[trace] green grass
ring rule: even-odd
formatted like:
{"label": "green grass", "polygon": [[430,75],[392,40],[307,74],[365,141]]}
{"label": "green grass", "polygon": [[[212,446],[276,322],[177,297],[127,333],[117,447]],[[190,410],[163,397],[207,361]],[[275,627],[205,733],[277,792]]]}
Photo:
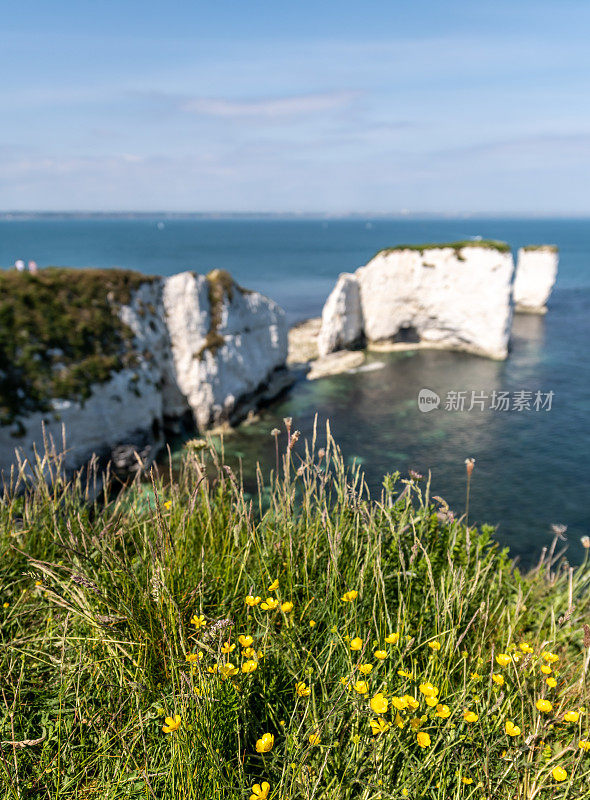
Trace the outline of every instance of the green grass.
{"label": "green grass", "polygon": [[536,245],[528,245],[522,248],[526,251],[547,250],[556,253],[559,251],[557,245],[541,244]]}
{"label": "green grass", "polygon": [[[590,794],[590,757],[577,744],[590,736],[586,712],[575,722],[563,722],[565,711],[587,708],[587,648],[582,627],[588,619],[590,573],[586,562],[574,570],[550,550],[530,574],[522,575],[493,541],[491,528],[467,528],[419,477],[385,476],[381,493],[371,499],[359,469],[347,470],[330,435],[304,445],[290,431],[275,475],[259,479],[259,495],[249,498],[216,451],[197,442],[189,446],[178,479],[154,476],[152,487],[136,483],[115,499],[108,493],[91,503],[92,478],[66,483],[60,478],[59,458],[46,456],[36,467],[37,474],[8,490],[0,506],[0,563],[2,598],[0,795],[4,798],[101,798],[248,799],[255,785],[267,781],[272,800],[387,800],[395,798],[587,798]],[[419,686],[431,682],[450,716],[438,716]],[[550,650],[558,659],[550,665],[558,685],[550,689],[540,668]],[[266,732],[275,736],[271,752],[258,753],[255,744]],[[171,734],[162,731],[165,716],[180,715],[180,728]],[[541,696],[551,699],[552,712],[540,713],[534,705]],[[514,739],[504,732],[507,719],[522,729]],[[368,704],[379,691],[384,693],[388,708]],[[567,779],[557,783],[551,773],[556,766],[566,769]],[[371,721],[381,719],[387,731],[373,736]],[[265,598],[278,598],[278,608],[263,610]],[[245,660],[258,662],[253,673],[240,671]],[[253,653],[242,654],[249,641],[239,636],[253,636]],[[474,722],[464,721],[465,708],[478,714]],[[417,734],[428,734],[430,744],[421,748]],[[262,598],[254,607],[244,601],[249,595]],[[295,687],[303,681],[310,691],[299,695]],[[360,664],[371,664],[370,675],[361,675]],[[409,709],[406,696],[417,699],[417,709]],[[190,622],[202,615],[204,627]],[[356,636],[361,650],[350,649]]]}
{"label": "green grass", "polygon": [[119,318],[117,311],[121,304],[128,303],[134,290],[155,278],[131,271],[104,269],[71,269],[54,267],[45,269],[34,275],[13,270],[0,272],[0,414],[0,424],[10,424],[19,417],[35,411],[50,411],[52,398],[83,400],[89,396],[92,384],[107,381],[112,372],[134,364],[136,357],[132,349],[132,332]]}
{"label": "green grass", "polygon": [[468,247],[475,247],[487,249],[493,249],[503,253],[510,253],[510,246],[505,242],[493,240],[481,240],[469,240],[438,243],[410,244],[402,244],[394,247],[381,249],[376,255],[383,254],[387,254],[404,250],[418,251],[422,254],[426,251],[433,249],[452,248],[459,257],[462,249]]}

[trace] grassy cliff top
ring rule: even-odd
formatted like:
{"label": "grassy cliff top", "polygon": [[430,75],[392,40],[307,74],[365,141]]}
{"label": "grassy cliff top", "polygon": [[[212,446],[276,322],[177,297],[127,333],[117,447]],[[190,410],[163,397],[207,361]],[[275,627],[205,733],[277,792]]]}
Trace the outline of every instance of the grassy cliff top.
{"label": "grassy cliff top", "polygon": [[131,349],[132,331],[119,320],[117,311],[120,306],[129,302],[133,291],[143,283],[155,281],[154,277],[127,270],[105,269],[76,269],[51,267],[33,275],[12,270],[0,272],[0,424],[8,424],[19,416],[35,411],[49,410],[51,398],[84,399],[89,396],[92,383],[107,381],[111,373],[131,364],[134,358]]}
{"label": "grassy cliff top", "polygon": [[457,254],[464,248],[470,247],[474,247],[486,249],[494,249],[504,253],[510,252],[510,246],[505,242],[494,240],[485,240],[471,240],[436,243],[410,244],[402,244],[394,247],[381,249],[376,255],[406,250],[417,251],[421,253],[428,250],[437,249],[450,248],[455,250]]}
{"label": "grassy cliff top", "polygon": [[533,244],[529,245],[525,245],[522,249],[526,251],[549,250],[549,251],[557,253],[558,249],[557,245],[547,244]]}

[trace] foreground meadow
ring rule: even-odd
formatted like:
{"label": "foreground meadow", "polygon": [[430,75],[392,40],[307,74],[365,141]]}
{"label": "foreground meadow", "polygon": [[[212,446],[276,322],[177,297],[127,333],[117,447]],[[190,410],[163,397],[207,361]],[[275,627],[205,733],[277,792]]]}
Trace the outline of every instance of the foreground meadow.
{"label": "foreground meadow", "polygon": [[2,608],[0,782],[2,798],[105,798],[164,798],[238,800],[386,800],[390,798],[590,798],[590,739],[587,686],[590,640],[587,562],[574,570],[555,553],[557,538],[532,572],[522,575],[492,540],[492,529],[468,527],[439,497],[431,497],[424,477],[386,475],[380,497],[370,498],[360,470],[347,470],[330,435],[303,445],[286,420],[286,431],[277,432],[277,468],[266,482],[260,474],[258,496],[248,497],[216,451],[199,441],[189,444],[179,477],[153,478],[153,493],[138,482],[115,498],[111,487],[93,501],[92,475],[67,483],[60,478],[59,457],[47,456],[36,465],[36,478],[16,477],[0,504]]}

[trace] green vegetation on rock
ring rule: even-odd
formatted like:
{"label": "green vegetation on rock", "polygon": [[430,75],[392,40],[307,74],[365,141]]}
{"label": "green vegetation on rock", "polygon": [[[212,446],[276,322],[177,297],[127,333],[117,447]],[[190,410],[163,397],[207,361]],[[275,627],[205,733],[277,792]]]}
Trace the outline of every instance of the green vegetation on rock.
{"label": "green vegetation on rock", "polygon": [[240,287],[236,284],[229,272],[220,269],[216,269],[211,271],[206,275],[210,308],[210,326],[204,342],[197,355],[200,359],[207,350],[214,354],[225,344],[225,338],[218,332],[222,322],[223,305],[226,298],[231,302],[235,290],[242,291]]}
{"label": "green vegetation on rock", "polygon": [[545,250],[556,253],[559,251],[557,245],[543,244],[532,244],[530,245],[525,245],[522,249],[526,251],[532,251]]}
{"label": "green vegetation on rock", "polygon": [[12,270],[0,272],[0,424],[9,424],[19,417],[35,411],[50,411],[52,398],[83,400],[89,396],[92,384],[107,381],[112,372],[133,365],[135,358],[132,347],[133,332],[118,318],[120,305],[129,303],[133,291],[156,278],[131,271],[110,269],[73,269],[52,267],[33,275]]}
{"label": "green vegetation on rock", "polygon": [[481,240],[471,240],[448,242],[439,243],[405,244],[398,245],[394,247],[381,249],[376,255],[385,254],[406,250],[418,251],[422,254],[426,251],[434,249],[450,248],[454,250],[459,257],[462,248],[473,247],[488,249],[493,249],[503,253],[510,253],[510,247],[507,243],[500,241],[479,239]]}

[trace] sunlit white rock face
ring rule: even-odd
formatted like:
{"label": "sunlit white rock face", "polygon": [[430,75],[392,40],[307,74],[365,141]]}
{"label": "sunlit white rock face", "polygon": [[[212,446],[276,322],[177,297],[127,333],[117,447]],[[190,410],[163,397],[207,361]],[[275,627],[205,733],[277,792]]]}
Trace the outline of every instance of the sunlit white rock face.
{"label": "sunlit white rock face", "polygon": [[515,310],[536,313],[545,313],[547,303],[556,279],[558,268],[558,253],[557,248],[550,246],[532,246],[519,249],[518,253],[516,273],[513,290]]}
{"label": "sunlit white rock face", "polygon": [[34,460],[34,452],[44,452],[43,424],[47,441],[54,440],[58,452],[62,451],[62,427],[65,431],[67,468],[74,468],[86,462],[93,452],[106,457],[120,444],[141,447],[155,443],[167,418],[178,418],[190,410],[200,429],[225,421],[239,421],[241,412],[255,406],[259,393],[267,399],[285,386],[284,370],[287,354],[287,329],[284,312],[276,303],[258,293],[245,290],[235,284],[227,273],[212,272],[213,278],[186,272],[162,280],[143,284],[133,293],[130,303],[119,308],[119,317],[133,331],[136,365],[113,373],[109,381],[93,385],[90,397],[84,403],[62,398],[52,398],[53,411],[28,414],[10,425],[0,426],[0,469],[6,477],[16,462],[15,448],[21,459]]}
{"label": "sunlit white rock face", "polygon": [[[425,346],[463,350],[498,359],[506,358],[512,316],[511,289],[514,267],[512,256],[506,249],[476,244],[459,247],[442,245],[415,249],[393,249],[380,252],[367,265],[360,268],[352,276],[342,276],[324,308],[319,339],[322,354],[346,347],[346,339],[361,332],[369,344],[411,340]],[[352,282],[357,283],[360,309],[348,298],[355,298]]]}

